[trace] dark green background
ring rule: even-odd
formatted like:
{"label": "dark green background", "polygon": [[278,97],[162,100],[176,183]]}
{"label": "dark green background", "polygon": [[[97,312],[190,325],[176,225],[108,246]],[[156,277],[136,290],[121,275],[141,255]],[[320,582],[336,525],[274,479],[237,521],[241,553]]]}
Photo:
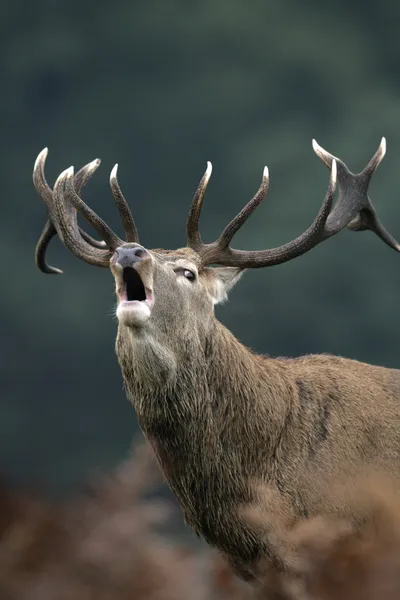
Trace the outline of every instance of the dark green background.
{"label": "dark green background", "polygon": [[[265,163],[271,170],[271,186],[268,200],[237,237],[236,246],[253,249],[276,245],[297,235],[309,225],[323,198],[330,174],[310,149],[313,136],[331,152],[340,155],[353,170],[361,170],[377,147],[382,135],[388,136],[388,155],[372,181],[371,195],[386,226],[400,238],[400,206],[398,176],[400,168],[399,37],[400,5],[392,0],[371,1],[221,0],[151,0],[143,1],[47,0],[2,2],[0,6],[1,120],[1,350],[0,471],[15,482],[29,483],[57,495],[82,483],[93,470],[109,468],[124,456],[137,429],[134,411],[126,401],[114,352],[113,282],[109,272],[84,264],[55,242],[49,251],[51,263],[64,268],[64,276],[45,276],[34,268],[34,248],[46,214],[30,180],[35,157],[44,146],[49,146],[48,177],[51,184],[62,169],[101,157],[104,161],[84,197],[121,234],[108,183],[109,170],[118,161],[120,181],[134,213],[144,246],[178,247],[185,243],[185,219],[193,191],[209,159],[215,166],[201,223],[204,239],[213,238],[257,189]],[[356,234],[346,231],[288,265],[247,273],[218,315],[241,340],[258,351],[274,355],[331,352],[390,366],[399,365],[400,257],[370,233]]]}

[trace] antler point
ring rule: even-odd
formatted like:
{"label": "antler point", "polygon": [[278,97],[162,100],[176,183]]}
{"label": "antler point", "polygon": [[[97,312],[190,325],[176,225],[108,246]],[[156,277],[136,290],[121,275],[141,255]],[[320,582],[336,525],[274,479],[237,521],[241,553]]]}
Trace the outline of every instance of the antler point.
{"label": "antler point", "polygon": [[336,159],[333,159],[332,161],[331,174],[331,181],[332,185],[336,185],[337,177],[337,163]]}
{"label": "antler point", "polygon": [[320,153],[324,152],[323,148],[320,146],[316,140],[317,139],[313,139],[312,142],[312,146],[314,151],[317,155]]}
{"label": "antler point", "polygon": [[70,167],[61,172],[56,181],[54,187],[56,188],[60,183],[65,181],[69,178],[73,176],[74,172],[74,168],[75,167],[71,166]]}
{"label": "antler point", "polygon": [[380,145],[380,147],[382,154],[382,158],[386,153],[387,145],[386,138],[384,137],[382,137]]}
{"label": "antler point", "polygon": [[46,159],[48,153],[48,149],[46,146],[45,148],[41,150],[41,151],[38,155],[35,161],[34,168],[34,172],[38,167],[38,165],[42,162],[44,163]]}
{"label": "antler point", "polygon": [[111,180],[117,177],[118,163],[116,163],[113,168],[110,174],[110,180]]}
{"label": "antler point", "polygon": [[96,158],[87,165],[87,169],[91,172],[97,169],[101,163],[101,160],[98,158]]}

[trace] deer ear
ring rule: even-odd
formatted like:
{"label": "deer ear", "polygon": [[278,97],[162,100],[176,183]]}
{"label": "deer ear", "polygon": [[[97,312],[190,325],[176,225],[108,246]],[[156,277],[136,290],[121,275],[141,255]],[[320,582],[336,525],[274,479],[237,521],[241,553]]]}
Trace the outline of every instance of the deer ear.
{"label": "deer ear", "polygon": [[216,267],[211,269],[214,276],[214,285],[211,294],[213,298],[214,304],[218,304],[227,300],[229,292],[239,280],[245,269],[234,267]]}

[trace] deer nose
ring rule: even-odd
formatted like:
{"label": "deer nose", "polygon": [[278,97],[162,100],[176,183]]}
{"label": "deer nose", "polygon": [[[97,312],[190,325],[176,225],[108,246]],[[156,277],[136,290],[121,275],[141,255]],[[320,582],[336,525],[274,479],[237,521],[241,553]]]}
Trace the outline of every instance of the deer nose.
{"label": "deer nose", "polygon": [[127,267],[131,267],[135,264],[142,261],[147,259],[150,255],[148,251],[141,245],[137,244],[136,246],[132,247],[126,247],[122,246],[116,249],[112,262],[119,265],[124,268]]}

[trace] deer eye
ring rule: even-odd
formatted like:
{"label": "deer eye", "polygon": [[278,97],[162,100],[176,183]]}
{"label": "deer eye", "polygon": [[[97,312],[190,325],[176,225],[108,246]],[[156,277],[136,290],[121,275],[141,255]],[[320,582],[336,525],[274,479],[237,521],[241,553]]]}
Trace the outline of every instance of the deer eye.
{"label": "deer eye", "polygon": [[184,269],[183,268],[175,270],[176,274],[181,274],[186,278],[191,281],[195,281],[196,277],[195,273],[188,269]]}
{"label": "deer eye", "polygon": [[195,279],[195,274],[190,270],[186,269],[184,270],[183,271],[183,275],[188,279],[192,281],[196,280]]}

